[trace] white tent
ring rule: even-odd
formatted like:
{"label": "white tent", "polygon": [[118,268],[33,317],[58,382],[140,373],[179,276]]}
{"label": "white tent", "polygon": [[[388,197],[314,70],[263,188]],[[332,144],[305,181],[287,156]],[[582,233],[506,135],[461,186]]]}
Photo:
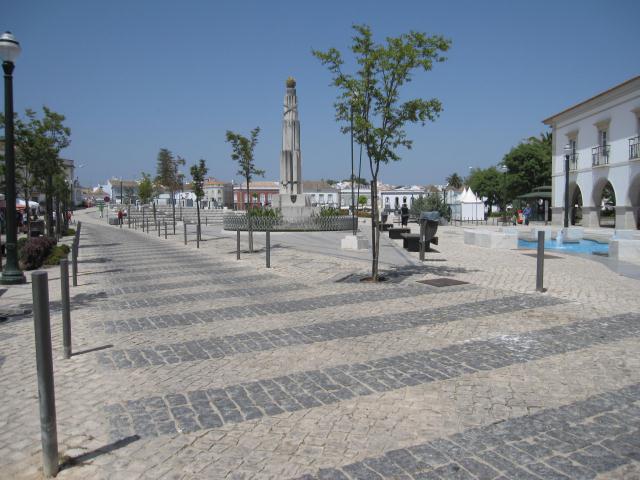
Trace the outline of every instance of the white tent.
{"label": "white tent", "polygon": [[467,221],[484,220],[484,215],[485,211],[484,206],[484,202],[474,194],[470,188],[465,188],[460,198],[461,209],[460,214],[462,221]]}

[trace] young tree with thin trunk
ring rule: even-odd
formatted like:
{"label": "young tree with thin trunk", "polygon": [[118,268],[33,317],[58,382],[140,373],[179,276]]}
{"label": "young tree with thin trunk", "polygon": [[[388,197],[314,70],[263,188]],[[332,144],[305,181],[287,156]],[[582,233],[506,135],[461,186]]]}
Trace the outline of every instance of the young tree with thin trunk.
{"label": "young tree with thin trunk", "polygon": [[257,168],[254,159],[254,149],[258,142],[258,136],[261,128],[257,127],[250,132],[250,137],[248,138],[240,134],[229,131],[226,132],[226,141],[231,144],[232,150],[231,158],[238,163],[238,169],[237,174],[243,176],[246,182],[247,212],[249,239],[249,250],[253,254],[253,236],[251,218],[251,207],[250,182],[254,176],[264,176],[265,171]]}
{"label": "young tree with thin trunk", "polygon": [[[171,200],[173,225],[175,234],[175,194],[180,185],[179,183],[178,168],[179,165],[185,165],[186,161],[180,156],[175,157],[172,152],[165,148],[161,148],[158,154],[157,161],[157,175],[156,179],[159,184],[169,190]],[[155,204],[154,207],[154,221],[157,221],[155,217]]]}
{"label": "young tree with thin trunk", "polygon": [[192,187],[196,197],[197,217],[197,232],[198,238],[201,242],[201,230],[200,207],[201,200],[204,196],[204,183],[208,170],[204,159],[200,159],[198,164],[191,166],[190,171],[192,178]]}
{"label": "young tree with thin trunk", "polygon": [[147,173],[143,172],[141,173],[142,179],[139,184],[138,189],[138,194],[140,201],[143,205],[150,202],[154,195],[154,188],[153,183],[151,179],[151,175]]}
{"label": "young tree with thin trunk", "polygon": [[372,281],[378,281],[379,246],[378,197],[378,180],[381,164],[399,160],[398,147],[411,148],[413,142],[408,139],[405,129],[405,124],[418,123],[425,124],[427,120],[434,121],[442,109],[440,101],[434,98],[428,100],[420,98],[401,101],[401,90],[410,81],[415,71],[431,71],[434,63],[445,61],[443,53],[449,49],[450,41],[439,35],[429,36],[423,33],[413,31],[396,37],[387,37],[385,44],[377,44],[373,41],[371,29],[365,25],[355,25],[352,49],[358,68],[354,74],[345,73],[343,69],[344,61],[341,53],[333,47],[325,52],[314,50],[313,54],[327,67],[333,76],[332,85],[338,88],[340,94],[335,104],[337,121],[346,122],[341,131],[350,132],[349,122],[352,109],[354,117],[353,128],[354,139],[365,148],[371,172],[372,232]]}

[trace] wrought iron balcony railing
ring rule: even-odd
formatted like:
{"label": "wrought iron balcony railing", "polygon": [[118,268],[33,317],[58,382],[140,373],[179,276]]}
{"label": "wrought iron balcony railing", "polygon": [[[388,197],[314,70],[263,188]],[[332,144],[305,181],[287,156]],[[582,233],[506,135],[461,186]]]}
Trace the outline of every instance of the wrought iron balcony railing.
{"label": "wrought iron balcony railing", "polygon": [[639,135],[629,139],[629,160],[635,159],[639,159],[640,157],[640,135]]}
{"label": "wrought iron balcony railing", "polygon": [[592,166],[598,166],[605,165],[609,164],[609,157],[610,145],[601,145],[592,148]]}

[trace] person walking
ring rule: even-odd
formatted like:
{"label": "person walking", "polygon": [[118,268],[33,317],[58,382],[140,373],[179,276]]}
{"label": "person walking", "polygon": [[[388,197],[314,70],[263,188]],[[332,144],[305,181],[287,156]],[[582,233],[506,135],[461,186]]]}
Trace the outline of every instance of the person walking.
{"label": "person walking", "polygon": [[100,218],[103,218],[104,206],[103,202],[102,204],[101,202],[98,206],[100,214]]}
{"label": "person walking", "polygon": [[523,212],[525,223],[525,225],[529,225],[530,218],[532,213],[532,210],[529,204],[527,204],[526,207]]}
{"label": "person walking", "polygon": [[407,226],[409,217],[409,210],[405,202],[403,204],[400,211],[401,215],[401,224],[403,227]]}

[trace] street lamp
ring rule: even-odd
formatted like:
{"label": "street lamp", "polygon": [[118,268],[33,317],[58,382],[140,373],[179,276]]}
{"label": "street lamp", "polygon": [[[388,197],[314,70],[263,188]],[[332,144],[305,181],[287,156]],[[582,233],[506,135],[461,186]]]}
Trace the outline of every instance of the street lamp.
{"label": "street lamp", "polygon": [[6,208],[6,261],[4,270],[0,279],[0,284],[18,284],[27,282],[25,276],[18,268],[17,249],[16,195],[15,172],[14,129],[13,95],[12,76],[14,68],[14,62],[21,52],[20,44],[11,33],[7,31],[0,36],[0,57],[3,61],[5,100],[5,178],[6,188],[5,192]]}
{"label": "street lamp", "polygon": [[564,201],[564,228],[569,228],[569,166],[570,156],[572,152],[572,147],[568,144],[564,146],[565,160],[564,171],[565,169],[565,178]]}
{"label": "street lamp", "polygon": [[505,164],[501,164],[498,168],[503,174],[501,178],[502,182],[503,207],[503,224],[507,224],[507,181],[506,174],[508,169]]}

